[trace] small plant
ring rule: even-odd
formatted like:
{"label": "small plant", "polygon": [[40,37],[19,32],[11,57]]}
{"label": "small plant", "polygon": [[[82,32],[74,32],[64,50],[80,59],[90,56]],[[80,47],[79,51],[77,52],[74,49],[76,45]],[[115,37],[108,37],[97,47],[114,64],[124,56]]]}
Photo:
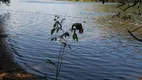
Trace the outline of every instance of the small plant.
{"label": "small plant", "polygon": [[[52,30],[51,30],[51,35],[53,35],[55,32],[58,33],[60,31],[64,32],[61,35],[51,38],[51,41],[55,40],[53,41],[62,40],[62,41],[67,40],[67,37],[69,37],[72,36],[72,38],[74,41],[78,41],[78,33],[82,34],[83,33],[83,28],[81,23],[74,23],[71,28],[65,32],[62,28],[63,23],[65,21],[65,18],[64,18],[60,20],[59,16],[55,16],[54,21],[56,22],[54,24]],[[77,32],[79,32],[77,33]],[[61,43],[63,43],[61,42]],[[60,20],[60,21],[59,20]]]}
{"label": "small plant", "polygon": [[[63,28],[63,22],[67,19],[63,18],[61,19],[57,14],[54,19],[54,23],[55,22],[52,29],[51,30],[51,35],[55,34],[56,32],[57,35],[51,38],[50,37],[51,41],[59,41],[59,43],[61,43],[60,51],[57,59],[56,70],[56,80],[58,79],[59,73],[63,62],[63,58],[64,52],[66,47],[69,47],[71,50],[71,46],[67,43],[67,41],[69,38],[70,37],[73,39],[71,40],[78,41],[79,41],[78,34],[83,34],[83,27],[81,23],[74,23],[69,30],[65,31]],[[62,34],[59,33],[60,31],[61,33]]]}

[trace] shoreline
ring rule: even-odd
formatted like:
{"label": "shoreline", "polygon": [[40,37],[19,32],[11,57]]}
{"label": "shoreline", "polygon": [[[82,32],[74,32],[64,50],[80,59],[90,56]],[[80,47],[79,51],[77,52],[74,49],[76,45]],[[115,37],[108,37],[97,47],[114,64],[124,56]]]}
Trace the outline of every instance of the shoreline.
{"label": "shoreline", "polygon": [[13,55],[12,55],[8,46],[9,46],[6,41],[7,36],[1,36],[6,33],[4,31],[3,23],[0,22],[0,36],[1,34],[0,39],[0,80],[26,80],[28,79],[33,80],[37,80],[38,77],[40,77],[31,73],[29,73],[26,71],[19,65],[15,62],[14,63]]}

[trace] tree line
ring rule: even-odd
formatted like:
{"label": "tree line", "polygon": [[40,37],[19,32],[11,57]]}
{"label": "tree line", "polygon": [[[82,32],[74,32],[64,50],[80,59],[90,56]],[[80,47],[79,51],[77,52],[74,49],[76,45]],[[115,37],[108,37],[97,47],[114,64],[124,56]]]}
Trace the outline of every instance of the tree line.
{"label": "tree line", "polygon": [[[110,2],[120,2],[122,0],[67,0],[70,1],[81,1],[81,2],[85,1],[86,2],[88,1],[91,2],[89,1],[94,2],[103,2],[101,1]],[[123,1],[124,1],[125,0],[123,0]]]}

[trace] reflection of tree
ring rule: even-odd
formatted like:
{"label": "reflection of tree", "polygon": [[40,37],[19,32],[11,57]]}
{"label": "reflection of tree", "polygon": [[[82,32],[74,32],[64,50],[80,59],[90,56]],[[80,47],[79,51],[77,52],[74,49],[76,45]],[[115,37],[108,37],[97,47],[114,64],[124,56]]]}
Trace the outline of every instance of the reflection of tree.
{"label": "reflection of tree", "polygon": [[10,50],[12,46],[8,46],[10,45],[6,43],[6,39],[8,36],[6,33],[4,27],[5,29],[5,24],[8,19],[9,21],[10,15],[10,13],[3,13],[5,14],[1,14],[0,19],[0,80],[25,80],[33,78],[31,79],[34,80],[35,80],[33,75],[28,73],[20,66],[16,63],[14,62],[12,54],[9,53],[11,53]]}
{"label": "reflection of tree", "polygon": [[5,38],[9,36],[5,33],[4,29],[3,25],[4,26],[7,20],[9,20],[10,16],[10,13],[3,13],[2,15],[1,13],[0,20],[0,38]]}
{"label": "reflection of tree", "polygon": [[4,38],[8,36],[5,34],[5,33],[3,28],[5,27],[3,27],[5,23],[10,17],[10,13],[3,13],[5,14],[1,14],[0,19],[0,38]]}

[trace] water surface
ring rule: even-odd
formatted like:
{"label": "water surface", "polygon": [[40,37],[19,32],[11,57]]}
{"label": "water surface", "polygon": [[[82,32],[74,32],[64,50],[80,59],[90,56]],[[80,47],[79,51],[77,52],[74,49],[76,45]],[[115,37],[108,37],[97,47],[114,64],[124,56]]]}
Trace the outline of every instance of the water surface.
{"label": "water surface", "polygon": [[[112,25],[106,22],[111,22],[104,17],[106,16],[114,13],[111,11],[115,9],[115,4],[108,4],[102,5],[99,3],[85,3],[76,2],[78,3],[70,2],[47,2],[45,3],[37,1],[38,2],[29,2],[23,1],[25,2],[17,2],[10,4],[12,5],[7,7],[5,6],[0,6],[1,13],[6,13],[7,16],[5,22],[7,34],[9,34],[9,39],[8,43],[11,45],[13,54],[16,62],[18,62],[23,68],[29,72],[39,75],[43,76],[47,75],[53,78],[55,77],[55,67],[47,63],[47,59],[51,59],[55,63],[57,58],[60,47],[60,43],[49,41],[50,36],[51,38],[50,31],[52,28],[54,22],[53,20],[55,15],[58,15],[63,18],[67,18],[63,26],[65,26],[65,29],[70,28],[73,23],[78,22],[83,23],[84,29],[85,29],[84,34],[80,36],[80,41],[78,42],[69,41],[69,44],[71,44],[72,50],[67,48],[65,52],[64,58],[64,62],[60,74],[59,79],[64,80],[137,80],[137,78],[142,76],[142,67],[141,69],[142,63],[142,44],[134,39],[128,34],[126,30],[126,26]],[[98,20],[100,17],[103,17],[105,18],[99,21]]]}

